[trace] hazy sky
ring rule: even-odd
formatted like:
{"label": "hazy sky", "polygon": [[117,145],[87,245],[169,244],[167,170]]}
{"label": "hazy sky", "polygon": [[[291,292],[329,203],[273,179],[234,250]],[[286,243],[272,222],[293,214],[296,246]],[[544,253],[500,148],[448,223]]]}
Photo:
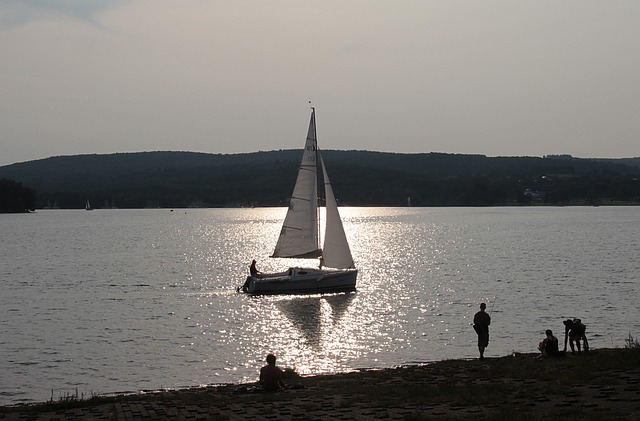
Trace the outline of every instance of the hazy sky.
{"label": "hazy sky", "polygon": [[640,0],[565,0],[415,0],[308,1],[247,0],[0,0],[0,165],[62,155],[162,150],[178,150],[223,153],[302,148],[308,122],[310,99],[316,107],[320,148],[403,152],[445,152],[495,156],[567,154],[582,157],[640,157]]}

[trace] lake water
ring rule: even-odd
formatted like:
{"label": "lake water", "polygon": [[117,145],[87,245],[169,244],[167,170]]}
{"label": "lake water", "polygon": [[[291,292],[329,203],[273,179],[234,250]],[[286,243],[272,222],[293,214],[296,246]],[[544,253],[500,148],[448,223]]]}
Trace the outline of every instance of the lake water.
{"label": "lake water", "polygon": [[486,302],[492,318],[491,339],[486,356],[503,356],[516,352],[534,352],[548,327],[563,341],[563,319],[577,317],[585,323],[592,348],[623,347],[629,334],[640,337],[640,207],[525,207],[521,208],[340,208],[359,273],[356,293],[320,296],[281,296],[254,298],[234,292],[247,276],[249,262],[256,257],[260,271],[281,270],[291,262],[270,258],[285,212],[283,208],[258,209],[104,210],[87,211],[55,210],[17,215],[0,215],[0,404],[39,401],[77,393],[91,394],[191,386],[218,383],[254,381],[267,353],[276,353],[280,366],[291,367],[301,374],[340,372],[359,368],[386,367],[455,358],[477,358],[476,336],[470,324],[480,302]]}

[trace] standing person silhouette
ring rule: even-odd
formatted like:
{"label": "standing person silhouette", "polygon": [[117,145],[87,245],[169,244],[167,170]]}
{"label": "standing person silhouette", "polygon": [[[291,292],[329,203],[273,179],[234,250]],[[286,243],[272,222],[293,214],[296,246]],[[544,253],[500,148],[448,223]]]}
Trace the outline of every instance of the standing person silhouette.
{"label": "standing person silhouette", "polygon": [[480,311],[475,314],[473,321],[474,325],[473,326],[478,336],[478,348],[480,355],[480,359],[484,359],[484,349],[488,346],[489,338],[489,327],[491,320],[490,315],[485,311],[486,307],[486,303],[480,303]]}
{"label": "standing person silhouette", "polygon": [[568,319],[562,322],[565,326],[564,349],[565,353],[567,349],[567,340],[568,338],[572,354],[576,353],[575,352],[575,347],[577,347],[578,353],[581,354],[581,345],[580,341],[584,342],[583,343],[585,352],[589,350],[588,341],[586,335],[586,326],[582,324],[580,319],[572,319],[574,320]]}

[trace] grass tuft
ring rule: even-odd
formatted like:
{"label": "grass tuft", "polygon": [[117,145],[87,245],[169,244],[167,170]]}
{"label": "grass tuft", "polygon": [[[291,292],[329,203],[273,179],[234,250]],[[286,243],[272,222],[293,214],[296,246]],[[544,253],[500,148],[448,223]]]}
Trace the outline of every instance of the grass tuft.
{"label": "grass tuft", "polygon": [[640,342],[629,333],[628,337],[625,341],[625,348],[630,349],[640,349]]}

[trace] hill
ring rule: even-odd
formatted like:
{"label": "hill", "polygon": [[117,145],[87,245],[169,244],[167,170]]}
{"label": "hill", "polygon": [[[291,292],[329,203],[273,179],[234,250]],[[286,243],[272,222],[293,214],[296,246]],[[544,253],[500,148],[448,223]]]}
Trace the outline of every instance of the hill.
{"label": "hill", "polygon": [[[415,206],[478,206],[523,204],[534,202],[553,204],[636,204],[640,199],[640,158],[616,159],[581,159],[568,156],[528,157],[488,157],[481,155],[460,155],[436,153],[414,154],[327,150],[323,152],[338,200],[343,204],[362,206],[406,206],[409,202]],[[152,152],[93,155],[59,156],[0,167],[0,178],[10,179],[37,190],[37,207],[83,208],[88,198],[95,208],[108,207],[134,208],[161,207],[281,206],[286,204],[294,183],[301,154],[299,150],[274,151],[227,155],[184,152]]]}

